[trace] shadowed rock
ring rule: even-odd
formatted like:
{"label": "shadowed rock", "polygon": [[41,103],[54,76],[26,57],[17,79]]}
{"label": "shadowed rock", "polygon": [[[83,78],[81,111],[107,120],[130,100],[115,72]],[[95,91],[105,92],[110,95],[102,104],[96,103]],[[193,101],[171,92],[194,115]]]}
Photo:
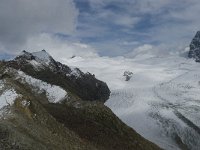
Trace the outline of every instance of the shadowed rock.
{"label": "shadowed rock", "polygon": [[192,41],[190,45],[190,50],[188,54],[188,57],[191,58],[195,59],[196,62],[200,62],[200,31],[198,31]]}

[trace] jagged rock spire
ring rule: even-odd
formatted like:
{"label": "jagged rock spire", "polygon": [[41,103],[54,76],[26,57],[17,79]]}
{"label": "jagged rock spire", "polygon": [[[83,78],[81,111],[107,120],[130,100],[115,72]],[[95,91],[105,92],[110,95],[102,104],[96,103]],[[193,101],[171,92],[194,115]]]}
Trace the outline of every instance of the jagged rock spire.
{"label": "jagged rock spire", "polygon": [[192,41],[190,45],[190,50],[188,54],[189,59],[190,58],[194,58],[196,62],[200,62],[200,31],[198,31]]}

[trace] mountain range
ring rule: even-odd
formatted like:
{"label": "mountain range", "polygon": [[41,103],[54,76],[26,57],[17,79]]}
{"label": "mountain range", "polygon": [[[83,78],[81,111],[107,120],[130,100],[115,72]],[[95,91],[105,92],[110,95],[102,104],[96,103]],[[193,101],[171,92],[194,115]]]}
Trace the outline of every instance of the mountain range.
{"label": "mountain range", "polygon": [[22,53],[12,60],[0,62],[0,147],[1,150],[123,150],[155,150],[160,148],[140,135],[134,130],[121,121],[104,103],[109,99],[111,92],[106,83],[97,79],[94,74],[87,72],[83,72],[79,69],[75,67],[70,67],[54,60],[45,50],[37,52],[31,53],[22,50]]}

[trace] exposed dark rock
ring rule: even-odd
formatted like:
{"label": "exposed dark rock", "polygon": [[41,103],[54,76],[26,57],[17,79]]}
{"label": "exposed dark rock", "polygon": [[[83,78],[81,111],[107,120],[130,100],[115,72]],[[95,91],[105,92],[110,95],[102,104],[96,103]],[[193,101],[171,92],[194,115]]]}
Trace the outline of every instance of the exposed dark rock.
{"label": "exposed dark rock", "polygon": [[188,54],[189,59],[190,58],[194,58],[196,62],[200,62],[200,31],[198,31],[192,41],[190,45],[190,50]]}
{"label": "exposed dark rock", "polygon": [[70,59],[77,57],[74,55],[70,57],[72,58]]}
{"label": "exposed dark rock", "polygon": [[123,76],[125,76],[125,81],[128,81],[132,78],[133,74],[133,73],[129,71],[125,71]]}

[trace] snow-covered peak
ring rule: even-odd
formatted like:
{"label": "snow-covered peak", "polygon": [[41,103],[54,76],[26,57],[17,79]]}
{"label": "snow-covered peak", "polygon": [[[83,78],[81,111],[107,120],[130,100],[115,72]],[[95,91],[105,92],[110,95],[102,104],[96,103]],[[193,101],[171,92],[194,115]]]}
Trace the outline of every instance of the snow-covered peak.
{"label": "snow-covered peak", "polygon": [[48,64],[51,62],[52,57],[44,50],[40,51],[31,53],[33,54],[31,55],[35,56],[36,60],[38,59],[40,61],[44,62]]}
{"label": "snow-covered peak", "polygon": [[32,54],[24,50],[20,53],[20,54],[16,56],[16,59],[22,57],[24,57],[28,59],[32,59]]}
{"label": "snow-covered peak", "polygon": [[30,54],[30,53],[24,50],[16,57],[23,55]]}
{"label": "snow-covered peak", "polygon": [[38,67],[39,66],[47,66],[51,64],[54,64],[55,62],[55,61],[50,54],[49,54],[44,50],[39,51],[37,52],[33,52],[31,53],[24,50],[15,58],[15,60],[25,62],[23,61],[30,63],[30,64]]}
{"label": "snow-covered peak", "polygon": [[67,66],[60,63],[61,62],[56,62],[51,55],[44,50],[36,52],[33,52],[31,53],[24,50],[23,50],[20,55],[19,55],[15,58],[15,62],[16,60],[19,66],[23,65],[28,64],[33,66],[35,70],[45,69],[44,68],[44,67],[48,67],[50,69],[55,72],[59,72],[64,74],[69,77],[73,77],[78,78],[82,76],[83,74],[78,68],[74,68],[74,67],[71,68]]}

